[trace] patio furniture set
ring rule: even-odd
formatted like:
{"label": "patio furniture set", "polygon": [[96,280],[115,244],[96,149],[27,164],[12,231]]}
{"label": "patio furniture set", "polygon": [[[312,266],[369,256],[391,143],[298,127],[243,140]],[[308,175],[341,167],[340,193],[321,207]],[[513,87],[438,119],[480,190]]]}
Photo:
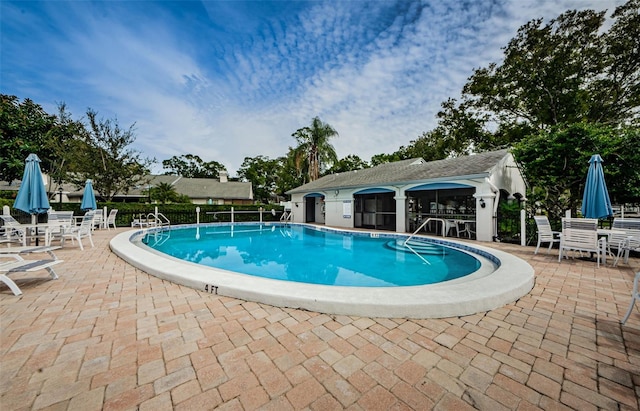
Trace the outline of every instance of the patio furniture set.
{"label": "patio furniture set", "polygon": [[538,253],[540,246],[545,243],[549,243],[548,254],[555,243],[559,243],[559,261],[562,261],[562,256],[567,257],[567,252],[586,252],[596,255],[598,266],[602,260],[604,264],[608,255],[614,258],[613,266],[617,265],[622,256],[627,264],[630,252],[635,251],[640,252],[640,219],[631,219],[615,218],[612,225],[611,229],[598,229],[598,220],[586,218],[562,218],[562,231],[553,231],[546,216],[534,216],[538,232],[538,241],[534,254]]}
{"label": "patio furniture set", "polygon": [[[0,265],[0,281],[6,284],[15,295],[23,294],[13,280],[8,277],[9,274],[19,272],[31,272],[46,269],[53,280],[59,278],[52,267],[62,262],[55,255],[53,251],[64,246],[66,240],[77,241],[80,248],[84,250],[82,240],[86,237],[93,248],[92,231],[97,228],[115,226],[116,209],[113,209],[106,219],[102,219],[102,211],[91,210],[86,212],[78,222],[74,217],[72,212],[58,212],[52,211],[48,213],[48,221],[44,223],[37,223],[21,224],[13,217],[9,215],[0,215],[3,224],[1,228],[4,232],[0,238],[0,242],[7,243],[9,247],[0,247],[0,257],[4,258]],[[51,259],[24,259],[22,255],[43,252],[50,254]],[[60,246],[52,246],[52,242],[56,240],[60,241]],[[30,245],[33,240],[37,242],[35,246]],[[41,240],[44,245],[38,245]],[[12,243],[19,243],[14,247]],[[12,259],[6,262],[5,258]]]}
{"label": "patio furniture set", "polygon": [[[640,219],[628,218],[615,218],[610,229],[598,229],[598,219],[578,218],[562,218],[562,232],[553,231],[546,216],[534,216],[538,231],[538,241],[534,254],[538,253],[541,244],[549,242],[548,254],[555,243],[559,243],[559,254],[558,261],[561,262],[563,257],[568,258],[568,252],[588,253],[592,256],[596,255],[598,267],[601,261],[605,264],[608,255],[614,257],[614,268],[622,257],[626,265],[631,252],[640,252]],[[631,300],[628,310],[620,323],[624,324],[630,316],[636,301],[640,301],[640,293],[639,288],[640,272],[636,272],[635,276]]]}

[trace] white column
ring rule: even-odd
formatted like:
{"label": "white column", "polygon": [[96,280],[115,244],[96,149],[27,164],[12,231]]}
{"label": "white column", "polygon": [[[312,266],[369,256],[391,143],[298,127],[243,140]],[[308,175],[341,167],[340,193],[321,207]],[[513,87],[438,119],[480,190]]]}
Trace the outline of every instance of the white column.
{"label": "white column", "polygon": [[491,191],[489,186],[483,184],[474,195],[476,199],[476,239],[479,241],[483,241],[492,242],[495,235],[493,221],[494,215],[494,203],[496,199],[496,194]]}
{"label": "white column", "polygon": [[407,220],[406,211],[406,201],[407,197],[404,194],[403,190],[400,190],[401,194],[394,197],[396,201],[396,232],[401,233],[406,233],[406,218]]}
{"label": "white column", "polygon": [[521,234],[521,246],[526,246],[526,212],[524,208],[520,210],[520,214]]}

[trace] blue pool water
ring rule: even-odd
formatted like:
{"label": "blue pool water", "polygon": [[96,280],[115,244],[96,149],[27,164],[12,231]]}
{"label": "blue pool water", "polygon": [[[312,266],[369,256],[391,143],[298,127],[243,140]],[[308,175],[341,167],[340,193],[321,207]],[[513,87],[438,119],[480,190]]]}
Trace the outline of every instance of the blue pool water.
{"label": "blue pool water", "polygon": [[232,225],[209,225],[198,227],[176,228],[161,232],[152,232],[143,237],[143,242],[156,250],[186,261],[240,273],[273,279],[327,285],[370,287],[409,286],[431,284],[463,277],[479,269],[480,261],[471,255],[456,249],[429,242],[412,243],[413,252],[402,245],[405,237],[388,234],[378,234],[328,231],[304,226],[288,225],[236,224]]}

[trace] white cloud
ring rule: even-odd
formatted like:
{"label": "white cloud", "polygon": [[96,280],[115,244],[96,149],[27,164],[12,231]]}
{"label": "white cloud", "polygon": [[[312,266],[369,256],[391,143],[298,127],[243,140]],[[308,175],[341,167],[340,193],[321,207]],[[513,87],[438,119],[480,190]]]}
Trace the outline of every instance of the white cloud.
{"label": "white cloud", "polygon": [[42,3],[3,2],[2,57],[3,92],[31,98],[51,112],[55,102],[64,101],[78,118],[89,106],[108,118],[116,116],[123,127],[137,122],[137,149],[159,160],[190,153],[225,164],[233,176],[246,156],[266,155],[273,158],[286,154],[288,147],[296,144],[291,134],[317,116],[337,129],[341,136],[333,142],[340,157],[355,153],[367,161],[373,154],[392,152],[435,126],[440,103],[450,97],[457,98],[472,70],[502,59],[502,49],[521,25],[536,17],[553,18],[570,8],[612,9],[623,0],[576,0],[430,1],[416,2],[286,2],[264,3],[221,2],[183,3],[145,2],[104,2],[92,3],[65,1]]}

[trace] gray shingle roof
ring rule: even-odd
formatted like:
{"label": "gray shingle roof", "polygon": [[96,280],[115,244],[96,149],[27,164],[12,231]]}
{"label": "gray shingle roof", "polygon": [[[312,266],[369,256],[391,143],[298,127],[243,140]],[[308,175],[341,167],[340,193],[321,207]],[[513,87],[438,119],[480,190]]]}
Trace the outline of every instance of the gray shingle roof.
{"label": "gray shingle roof", "polygon": [[508,149],[498,150],[499,151],[486,152],[473,155],[426,162],[420,158],[406,160],[383,164],[372,168],[328,175],[314,181],[288,191],[287,194],[306,193],[314,191],[353,187],[363,187],[396,183],[406,183],[430,180],[488,174],[494,166],[508,154]]}
{"label": "gray shingle roof", "polygon": [[158,176],[153,176],[151,183],[153,186],[162,182],[173,184],[177,192],[194,199],[199,198],[204,199],[208,198],[225,199],[244,199],[249,200],[253,199],[252,190],[252,186],[250,182],[243,182],[229,181],[223,183],[215,179],[201,178],[180,178],[176,176],[169,176],[162,175]]}
{"label": "gray shingle roof", "polygon": [[[176,190],[180,194],[186,195],[192,199],[201,199],[248,200],[253,200],[252,186],[250,182],[242,182],[230,181],[223,183],[216,179],[198,178],[185,178],[177,176],[165,175],[156,175],[154,176],[149,176],[151,187],[156,186],[161,183],[173,184]],[[126,193],[119,193],[117,197],[147,197],[148,184],[142,184],[132,188]],[[79,189],[66,182],[63,186],[63,191],[71,198],[81,197],[83,193],[84,187]],[[20,181],[15,181],[10,185],[6,182],[0,182],[0,190],[18,190],[20,185]],[[57,184],[51,192],[56,193]]]}

